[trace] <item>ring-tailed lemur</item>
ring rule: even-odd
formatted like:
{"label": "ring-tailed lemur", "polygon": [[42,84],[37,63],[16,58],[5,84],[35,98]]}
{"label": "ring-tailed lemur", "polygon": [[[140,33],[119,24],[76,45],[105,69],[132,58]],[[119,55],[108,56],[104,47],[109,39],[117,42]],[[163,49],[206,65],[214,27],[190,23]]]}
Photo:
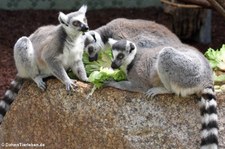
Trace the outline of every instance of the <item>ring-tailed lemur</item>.
{"label": "ring-tailed lemur", "polygon": [[217,105],[213,83],[212,70],[208,62],[200,52],[192,47],[184,44],[177,44],[172,47],[167,47],[163,46],[154,48],[150,48],[137,49],[135,43],[125,40],[114,41],[110,39],[109,42],[112,46],[113,61],[111,67],[115,69],[116,68],[122,67],[126,69],[127,77],[127,81],[115,82],[106,82],[105,85],[128,91],[139,92],[145,93],[149,98],[159,94],[172,93],[185,97],[196,93],[201,98],[200,102],[200,109],[202,118],[201,141],[201,149],[218,149],[218,126]]}
{"label": "ring-tailed lemur", "polygon": [[152,21],[143,20],[137,19],[132,20],[132,19],[119,18],[113,20],[105,25],[96,29],[85,33],[87,37],[85,41],[85,50],[89,55],[90,60],[96,60],[97,58],[97,53],[102,49],[104,49],[109,38],[118,39],[116,40],[122,39],[126,39],[132,41],[139,47],[149,47],[149,48],[171,43],[176,42],[176,43],[180,43],[179,37],[178,39],[176,35],[175,35],[168,29],[162,25],[156,23]]}
{"label": "ring-tailed lemur", "polygon": [[84,41],[82,33],[87,31],[89,28],[87,24],[86,14],[87,6],[83,5],[78,11],[73,12],[66,15],[64,13],[60,12],[58,17],[60,24],[55,26],[56,25],[52,25],[44,26],[39,28],[32,34],[28,37],[21,37],[16,43],[14,47],[14,58],[17,70],[18,71],[16,79],[11,83],[10,89],[6,92],[4,97],[0,102],[0,124],[2,121],[4,116],[8,110],[10,104],[14,101],[15,96],[23,82],[23,79],[26,78],[34,80],[38,87],[42,90],[46,90],[46,85],[43,81],[43,78],[50,76],[54,76],[66,85],[66,89],[69,93],[71,89],[74,90],[74,87],[77,87],[73,80],[70,79],[66,72],[66,70],[70,67],[80,80],[84,81],[88,81],[82,60],[83,51],[84,45]]}

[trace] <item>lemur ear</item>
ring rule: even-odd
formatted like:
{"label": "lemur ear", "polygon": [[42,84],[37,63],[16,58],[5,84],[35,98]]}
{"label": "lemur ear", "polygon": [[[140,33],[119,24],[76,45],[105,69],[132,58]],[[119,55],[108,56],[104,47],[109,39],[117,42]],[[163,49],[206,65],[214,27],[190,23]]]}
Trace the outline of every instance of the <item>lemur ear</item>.
{"label": "lemur ear", "polygon": [[89,32],[85,32],[86,39],[87,39],[91,42],[95,41],[96,42],[97,41],[95,35],[96,34],[92,31],[87,31]]}
{"label": "lemur ear", "polygon": [[59,12],[59,14],[58,19],[61,24],[66,24],[64,25],[68,26],[68,22],[67,24],[68,20],[68,16],[61,12]]}
{"label": "lemur ear", "polygon": [[112,45],[114,44],[118,41],[117,40],[110,38],[109,37],[108,42],[110,45],[110,46],[114,46]]}
{"label": "lemur ear", "polygon": [[130,43],[130,52],[129,50],[130,54],[135,48],[134,44],[132,43]]}
{"label": "lemur ear", "polygon": [[93,38],[95,41],[96,42],[97,41],[94,33],[92,34],[91,34]]}
{"label": "lemur ear", "polygon": [[84,13],[86,13],[87,9],[87,5],[83,5],[78,11]]}

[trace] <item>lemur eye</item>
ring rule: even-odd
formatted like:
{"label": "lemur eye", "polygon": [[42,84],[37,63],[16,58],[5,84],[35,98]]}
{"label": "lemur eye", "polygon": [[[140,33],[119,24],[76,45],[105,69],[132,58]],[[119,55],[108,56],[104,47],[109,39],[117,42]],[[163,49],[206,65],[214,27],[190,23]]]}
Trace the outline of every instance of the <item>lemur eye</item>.
{"label": "lemur eye", "polygon": [[78,21],[73,21],[73,23],[72,24],[76,27],[80,26],[81,23]]}
{"label": "lemur eye", "polygon": [[120,53],[119,55],[118,53],[117,59],[121,60],[122,59],[124,58],[124,54]]}

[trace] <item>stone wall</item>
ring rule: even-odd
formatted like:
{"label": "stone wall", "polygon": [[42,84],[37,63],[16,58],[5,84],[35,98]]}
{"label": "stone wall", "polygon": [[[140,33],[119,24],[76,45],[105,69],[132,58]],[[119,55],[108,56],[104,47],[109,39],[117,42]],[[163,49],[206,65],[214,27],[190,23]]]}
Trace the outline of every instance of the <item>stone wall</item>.
{"label": "stone wall", "polygon": [[[51,79],[47,81],[48,89],[44,92],[40,91],[34,82],[26,81],[6,116],[0,128],[0,145],[5,146],[12,144],[34,144],[45,145],[45,148],[76,149],[166,149],[170,148],[183,149],[195,149],[199,148],[200,137],[200,114],[195,96],[188,98],[179,98],[172,95],[167,95],[157,96],[154,100],[146,99],[144,95],[137,93],[133,93],[111,88],[98,89],[90,98],[86,98],[91,89],[91,85],[80,82],[78,82],[79,88],[72,96],[67,95],[64,84],[55,79]],[[224,95],[218,95],[218,103],[220,134],[220,149],[225,148],[225,104]]]}

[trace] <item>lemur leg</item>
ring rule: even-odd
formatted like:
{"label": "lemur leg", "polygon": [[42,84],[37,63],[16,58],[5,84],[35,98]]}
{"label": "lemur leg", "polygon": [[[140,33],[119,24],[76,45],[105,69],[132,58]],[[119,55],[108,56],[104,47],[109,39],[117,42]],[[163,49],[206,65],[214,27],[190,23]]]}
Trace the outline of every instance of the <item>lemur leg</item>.
{"label": "lemur leg", "polygon": [[80,61],[76,61],[71,67],[71,68],[73,72],[79,79],[83,81],[88,82],[88,78],[86,73],[84,65],[82,61],[83,60],[78,60]]}
{"label": "lemur leg", "polygon": [[104,86],[108,86],[123,90],[134,92],[138,92],[143,93],[145,92],[139,88],[141,87],[138,87],[131,82],[129,81],[122,81],[118,82],[112,81],[106,81],[105,83],[104,81]]}
{"label": "lemur leg", "polygon": [[45,90],[45,84],[42,79],[39,75],[38,67],[37,67],[34,56],[34,51],[33,46],[29,38],[27,37],[22,37],[20,38],[19,38],[14,47],[14,56],[15,62],[18,72],[17,76],[24,78],[31,78],[35,81],[37,85],[41,90]]}
{"label": "lemur leg", "polygon": [[194,94],[200,89],[198,88],[201,83],[202,79],[201,80],[202,74],[200,73],[203,73],[201,67],[202,63],[198,56],[193,52],[187,53],[183,52],[171,47],[164,47],[160,52],[158,57],[157,66],[158,75],[159,75],[161,81],[166,89],[174,93],[179,96],[181,95],[183,97]]}
{"label": "lemur leg", "polygon": [[42,76],[38,76],[34,78],[33,79],[39,88],[43,91],[47,90],[46,89],[46,84],[43,80],[43,77]]}
{"label": "lemur leg", "polygon": [[152,87],[154,88],[151,88],[144,94],[148,97],[146,98],[150,98],[153,99],[156,95],[165,94],[172,94],[172,92],[168,90],[164,87]]}
{"label": "lemur leg", "polygon": [[66,89],[69,95],[71,92],[69,91],[73,90],[74,92],[76,87],[77,89],[77,85],[74,82],[74,81],[70,79],[65,70],[63,66],[60,61],[59,61],[56,59],[52,58],[48,58],[47,60],[46,58],[46,62],[48,65],[48,67],[51,71],[54,76],[59,79],[62,83],[66,85]]}

